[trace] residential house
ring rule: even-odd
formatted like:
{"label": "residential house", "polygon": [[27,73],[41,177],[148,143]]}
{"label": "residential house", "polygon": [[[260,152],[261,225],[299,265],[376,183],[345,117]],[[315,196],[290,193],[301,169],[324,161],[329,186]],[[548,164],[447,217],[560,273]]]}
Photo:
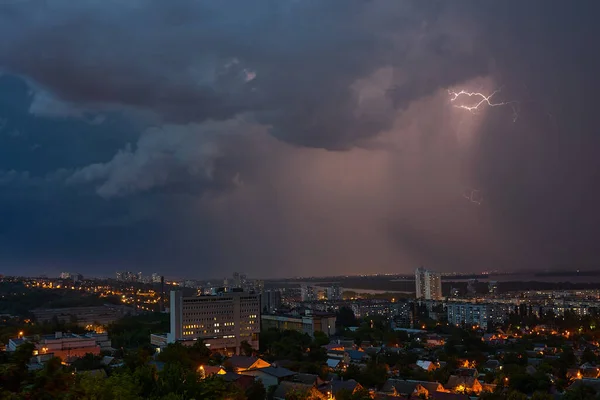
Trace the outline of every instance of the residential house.
{"label": "residential house", "polygon": [[454,392],[459,393],[472,392],[476,393],[480,393],[483,389],[482,385],[476,377],[471,376],[467,376],[451,375],[445,387],[447,389]]}
{"label": "residential house", "polygon": [[333,359],[337,359],[342,360],[344,359],[345,351],[346,350],[341,350],[335,349],[333,350],[328,350],[327,353],[327,357]]}
{"label": "residential house", "polygon": [[570,390],[575,389],[581,386],[589,386],[593,388],[596,392],[600,392],[600,379],[591,379],[586,378],[582,379],[578,379],[573,382],[569,387],[568,389]]}
{"label": "residential house", "polygon": [[494,372],[500,369],[501,365],[500,361],[499,360],[491,359],[489,360],[487,360],[487,362],[483,364],[483,368],[485,371]]}
{"label": "residential house", "polygon": [[335,398],[338,393],[342,390],[344,390],[354,394],[357,391],[362,389],[362,386],[356,381],[352,379],[344,381],[338,380],[334,380],[323,384],[318,386],[318,390],[328,398]]}
{"label": "residential house", "polygon": [[225,375],[227,372],[223,367],[219,366],[201,365],[198,369],[198,371],[203,373],[205,377],[207,377],[215,375]]}
{"label": "residential house", "polygon": [[253,369],[257,369],[269,367],[270,365],[269,363],[257,357],[251,357],[235,355],[227,359],[225,363],[231,365],[233,369],[237,373]]}
{"label": "residential house", "polygon": [[270,387],[279,385],[282,381],[287,380],[291,380],[294,375],[296,375],[296,372],[280,367],[274,367],[270,366],[264,368],[248,370],[240,372],[240,374],[245,375],[253,376],[256,380],[260,379],[263,383],[264,387],[268,389]]}
{"label": "residential house", "polygon": [[430,393],[428,399],[431,400],[470,400],[470,397],[466,394],[451,393],[445,392],[432,392],[434,393]]}
{"label": "residential house", "polygon": [[426,341],[426,345],[430,347],[435,347],[444,346],[445,342],[444,338],[438,335],[428,335]]}
{"label": "residential house", "polygon": [[338,343],[328,343],[330,344],[320,346],[323,348],[328,352],[334,350],[340,351],[344,351],[345,349],[346,348],[342,345]]}
{"label": "residential house", "polygon": [[369,357],[369,355],[363,351],[357,350],[346,350],[344,353],[344,363],[348,365],[348,364],[353,363],[362,363],[368,361]]}
{"label": "residential house", "polygon": [[325,382],[321,380],[319,376],[315,374],[301,373],[297,373],[296,375],[292,377],[292,381],[298,383],[306,384],[308,385],[315,386],[315,387]]}
{"label": "residential house", "polygon": [[329,358],[327,361],[327,365],[330,369],[334,370],[343,368],[344,364],[342,361],[343,360]]}
{"label": "residential house", "polygon": [[422,385],[417,381],[410,381],[398,379],[388,379],[384,384],[380,391],[381,393],[390,395],[397,396],[409,397],[413,395],[428,395],[429,391]]}
{"label": "residential house", "polygon": [[418,367],[426,371],[432,371],[436,369],[438,367],[437,366],[434,362],[430,361],[422,360],[418,360],[416,364]]}
{"label": "residential house", "polygon": [[462,377],[478,377],[479,373],[477,369],[475,368],[458,368],[456,372],[456,375],[458,375]]}
{"label": "residential house", "polygon": [[227,382],[233,383],[234,385],[243,390],[248,389],[254,383],[255,379],[253,376],[245,375],[238,374],[233,372],[228,372],[225,374],[220,376]]}

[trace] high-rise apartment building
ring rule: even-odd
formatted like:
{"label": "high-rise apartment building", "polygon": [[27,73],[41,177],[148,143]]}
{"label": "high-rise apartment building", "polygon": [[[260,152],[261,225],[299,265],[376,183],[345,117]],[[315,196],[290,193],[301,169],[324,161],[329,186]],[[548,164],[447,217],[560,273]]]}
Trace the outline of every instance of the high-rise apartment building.
{"label": "high-rise apartment building", "polygon": [[234,353],[239,354],[242,341],[247,341],[253,348],[258,350],[259,344],[260,322],[260,295],[239,291],[221,292],[213,296],[205,296],[183,297],[181,291],[171,291],[170,298],[170,332],[168,336],[168,342],[201,340],[212,350],[218,350],[228,353]]}
{"label": "high-rise apartment building", "polygon": [[338,283],[334,283],[330,286],[325,289],[327,301],[328,300],[333,301],[342,300],[342,296],[343,290]]}
{"label": "high-rise apartment building", "polygon": [[276,290],[268,290],[260,293],[261,299],[261,305],[263,313],[273,313],[277,311],[281,307],[282,299],[281,292]]}
{"label": "high-rise apartment building", "polygon": [[441,277],[440,273],[428,270],[422,267],[418,267],[415,273],[416,287],[416,299],[437,300],[442,300],[442,294]]}
{"label": "high-rise apartment building", "polygon": [[301,288],[301,301],[313,301],[317,300],[317,294],[314,287],[306,285],[302,285]]}

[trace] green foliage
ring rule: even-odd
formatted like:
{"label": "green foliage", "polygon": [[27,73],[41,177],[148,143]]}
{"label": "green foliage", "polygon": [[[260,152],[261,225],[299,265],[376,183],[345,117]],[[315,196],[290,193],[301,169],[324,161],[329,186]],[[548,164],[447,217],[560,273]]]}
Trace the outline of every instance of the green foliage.
{"label": "green foliage", "polygon": [[170,344],[159,353],[156,360],[170,364],[179,364],[185,368],[195,371],[200,365],[208,364],[210,359],[211,353],[201,340],[197,340],[193,346],[185,346],[179,342]]}
{"label": "green foliage", "polygon": [[598,399],[597,393],[593,387],[586,385],[579,385],[575,388],[572,388],[566,391],[563,396],[561,400],[587,400]]}
{"label": "green foliage", "polygon": [[241,342],[241,351],[244,355],[248,356],[252,356],[254,352],[254,350],[250,344],[249,345],[248,341],[245,340]]}
{"label": "green foliage", "polygon": [[335,396],[335,400],[370,400],[372,397],[367,389],[363,388],[354,392],[353,392],[348,389],[342,389],[337,392]]}
{"label": "green foliage", "polygon": [[71,366],[72,366],[74,370],[79,371],[84,371],[98,369],[103,367],[102,360],[102,356],[94,356],[93,354],[89,353],[84,356],[74,361]]}
{"label": "green foliage", "polygon": [[245,394],[247,400],[263,400],[267,397],[267,392],[263,384],[260,380],[256,380],[251,386],[246,389]]}
{"label": "green foliage", "polygon": [[314,334],[314,345],[319,347],[325,345],[329,344],[330,339],[329,338],[324,332],[320,331],[316,331]]}
{"label": "green foliage", "polygon": [[169,330],[169,315],[162,313],[154,313],[135,316],[127,316],[118,320],[108,326],[108,331],[114,348],[135,348],[150,344],[150,334],[155,333],[162,333]]}
{"label": "green foliage", "polygon": [[356,380],[364,387],[381,387],[387,379],[387,366],[384,364],[380,364],[373,360],[367,363],[366,367],[362,370],[358,367],[354,365],[349,365],[343,375],[345,380],[352,379]]}
{"label": "green foliage", "polygon": [[338,310],[336,317],[336,324],[341,327],[345,328],[358,325],[358,322],[352,310],[348,307],[343,306]]}
{"label": "green foliage", "polygon": [[581,359],[582,363],[590,363],[594,364],[598,362],[598,356],[589,348],[585,348],[582,355]]}
{"label": "green foliage", "polygon": [[539,391],[532,394],[531,400],[553,400],[554,398],[554,396],[546,392],[543,392]]}
{"label": "green foliage", "polygon": [[309,335],[291,330],[280,331],[276,329],[269,329],[260,333],[260,346],[261,352],[271,359],[288,359],[294,361],[302,361],[305,355],[305,351],[311,344],[312,340]]}

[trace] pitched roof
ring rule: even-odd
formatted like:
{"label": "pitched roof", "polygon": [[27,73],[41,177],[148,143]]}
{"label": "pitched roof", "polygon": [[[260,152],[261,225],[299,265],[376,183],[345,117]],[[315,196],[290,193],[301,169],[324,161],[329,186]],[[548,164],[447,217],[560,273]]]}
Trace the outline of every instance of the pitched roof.
{"label": "pitched roof", "polygon": [[352,379],[344,381],[339,380],[331,381],[320,386],[319,389],[321,391],[330,391],[334,395],[341,390],[347,390],[352,392],[361,385],[356,381]]}
{"label": "pitched roof", "polygon": [[107,366],[111,364],[114,361],[115,357],[108,356],[104,356],[101,361],[101,364]]}
{"label": "pitched roof", "polygon": [[239,379],[243,375],[238,374],[234,372],[227,372],[224,374],[220,376],[226,381],[229,382],[233,382]]}
{"label": "pitched roof", "polygon": [[429,399],[432,400],[469,400],[470,398],[468,395],[464,394],[459,394],[444,392],[430,392],[429,395]]}
{"label": "pitched roof", "polygon": [[347,350],[346,352],[351,359],[354,360],[361,360],[366,357],[368,357],[368,356],[365,352],[356,350]]}
{"label": "pitched roof", "polygon": [[306,384],[310,385],[314,385],[317,381],[318,377],[319,376],[315,374],[301,373],[297,373],[293,378],[294,382]]}
{"label": "pitched roof", "polygon": [[408,382],[415,383],[420,385],[425,388],[428,392],[434,392],[441,388],[443,389],[443,386],[438,382],[423,381],[413,380],[405,380]]}
{"label": "pitched roof", "polygon": [[251,357],[236,355],[235,355],[226,360],[235,368],[249,368],[258,361],[261,360],[257,357]]}
{"label": "pitched roof", "polygon": [[462,384],[463,385],[467,387],[472,387],[475,383],[478,380],[474,377],[470,376],[465,376],[451,375],[446,385],[447,388],[454,388]]}
{"label": "pitched roof", "polygon": [[588,386],[593,387],[596,391],[600,391],[600,379],[584,378],[582,379],[578,379],[576,380],[569,386],[568,390],[579,387],[580,386]]}
{"label": "pitched roof", "polygon": [[427,370],[431,367],[433,363],[431,361],[419,360],[418,359],[417,364],[416,362],[417,366],[425,370]]}
{"label": "pitched roof", "polygon": [[255,370],[272,376],[277,378],[281,378],[293,376],[297,374],[297,373],[288,369],[281,367],[273,367],[272,366],[268,367],[262,368]]}
{"label": "pitched roof", "polygon": [[409,395],[413,393],[417,387],[419,383],[415,381],[410,381],[398,379],[388,379],[384,384],[382,388],[381,387],[381,392],[388,393],[392,393],[395,391],[401,395]]}
{"label": "pitched roof", "polygon": [[223,368],[219,366],[215,366],[205,365],[203,368],[207,376],[217,374],[221,371],[225,371],[224,370]]}
{"label": "pitched roof", "polygon": [[341,362],[341,360],[335,359],[331,359],[331,358],[327,360],[327,364],[329,368],[336,368]]}

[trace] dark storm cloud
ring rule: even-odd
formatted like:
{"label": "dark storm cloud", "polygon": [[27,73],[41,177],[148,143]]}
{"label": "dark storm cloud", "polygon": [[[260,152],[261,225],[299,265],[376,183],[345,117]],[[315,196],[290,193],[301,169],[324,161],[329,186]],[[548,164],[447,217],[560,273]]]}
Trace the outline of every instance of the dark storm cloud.
{"label": "dark storm cloud", "polygon": [[[4,260],[61,265],[105,265],[194,276],[220,276],[239,269],[260,276],[410,271],[419,263],[441,270],[513,269],[561,264],[598,265],[594,240],[600,233],[598,205],[599,138],[595,104],[600,66],[595,50],[597,2],[523,1],[482,2],[478,1],[191,1],[170,3],[155,1],[50,1],[42,2],[0,2],[0,35],[11,40],[0,41],[0,69],[23,77],[30,84],[1,85],[0,100],[0,246]],[[496,100],[517,101],[519,116],[514,123],[512,107],[493,107],[474,113],[452,107],[446,89],[501,90]],[[463,197],[475,189],[483,200],[479,205]]]}
{"label": "dark storm cloud", "polygon": [[97,104],[114,104],[151,110],[167,121],[180,123],[199,122],[209,119],[225,119],[242,112],[255,111],[261,121],[274,125],[274,134],[287,140],[316,147],[347,148],[389,126],[391,116],[387,114],[357,114],[358,95],[352,90],[353,82],[389,64],[399,69],[394,78],[396,89],[390,95],[398,107],[404,107],[412,100],[437,89],[486,72],[488,57],[470,31],[470,21],[461,19],[457,9],[446,2],[372,2],[360,0],[320,1],[190,1],[173,4],[158,1],[136,2],[100,2],[87,0],[76,3],[54,0],[38,4],[23,1],[3,6],[0,18],[0,34],[11,39],[0,44],[0,64],[12,71],[26,75],[70,103]]}

